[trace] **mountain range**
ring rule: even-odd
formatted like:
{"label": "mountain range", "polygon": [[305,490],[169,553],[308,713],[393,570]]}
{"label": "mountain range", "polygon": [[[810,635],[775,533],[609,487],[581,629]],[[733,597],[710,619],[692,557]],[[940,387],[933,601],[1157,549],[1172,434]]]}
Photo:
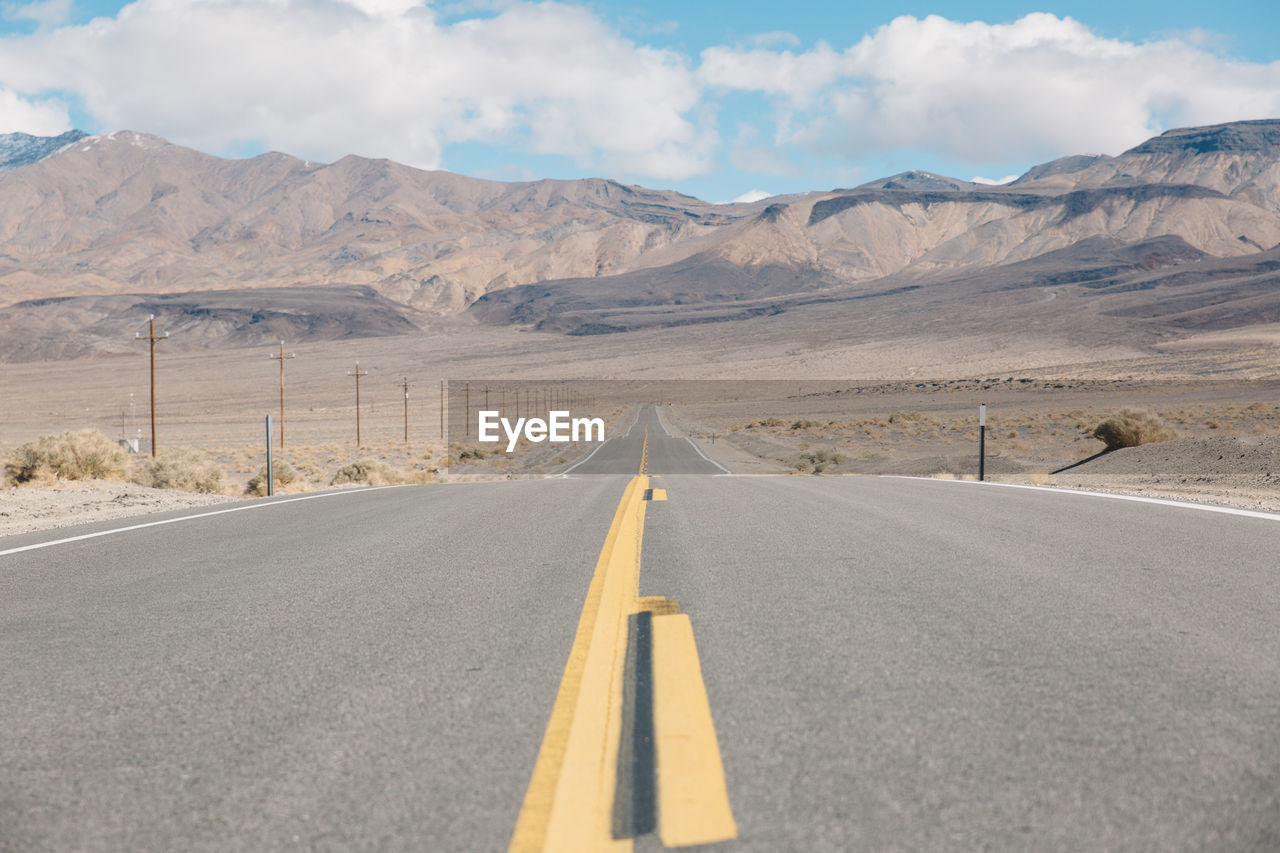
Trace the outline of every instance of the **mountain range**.
{"label": "mountain range", "polygon": [[325,165],[274,152],[243,160],[225,160],[131,131],[89,137],[75,131],[53,138],[0,134],[0,341],[0,360],[65,358],[126,349],[139,313],[156,313],[191,342],[236,344],[411,333],[440,316],[578,337],[685,325],[760,323],[788,314],[803,329],[864,327],[886,337],[929,328],[973,332],[990,313],[1077,338],[1082,325],[1141,343],[1280,320],[1280,119],[1171,130],[1117,156],[1072,155],[1035,167],[1010,184],[992,186],[912,171],[862,185],[726,205],[603,179],[502,183],[353,156]]}

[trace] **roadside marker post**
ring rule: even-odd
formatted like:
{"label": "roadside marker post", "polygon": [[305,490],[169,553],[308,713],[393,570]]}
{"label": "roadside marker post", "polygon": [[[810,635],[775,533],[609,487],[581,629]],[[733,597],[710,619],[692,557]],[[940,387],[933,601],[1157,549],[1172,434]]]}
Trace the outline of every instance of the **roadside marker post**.
{"label": "roadside marker post", "polygon": [[267,453],[266,462],[267,496],[270,497],[274,495],[274,478],[272,449],[273,441],[272,418],[271,414],[266,414],[266,447]]}
{"label": "roadside marker post", "polygon": [[985,480],[985,440],[987,409],[986,404],[980,404],[979,409],[979,471],[978,480],[981,482]]}
{"label": "roadside marker post", "polygon": [[402,382],[404,401],[404,442],[407,446],[409,442],[409,392],[410,384],[408,378],[404,377]]}

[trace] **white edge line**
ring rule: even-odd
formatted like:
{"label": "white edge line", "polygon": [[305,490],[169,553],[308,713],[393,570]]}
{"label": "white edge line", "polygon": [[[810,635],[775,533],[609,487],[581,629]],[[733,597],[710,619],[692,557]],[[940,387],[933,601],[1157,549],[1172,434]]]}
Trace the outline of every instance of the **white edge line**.
{"label": "white edge line", "polygon": [[686,437],[686,439],[697,453],[705,460],[717,467],[726,474],[733,474],[729,470],[719,463],[709,457],[693,442],[692,438]]}
{"label": "white edge line", "polygon": [[660,426],[667,437],[673,437],[667,428],[662,415],[662,406],[655,406],[655,413]]}
{"label": "white edge line", "polygon": [[629,437],[635,425],[637,425],[641,414],[643,412],[644,406],[638,407],[636,417],[623,435],[623,437]]}
{"label": "white edge line", "polygon": [[0,551],[1,556],[34,550],[126,532],[152,527],[166,525],[236,512],[347,494],[357,494],[389,488],[398,488],[398,486],[380,486],[354,490],[346,490],[251,504],[138,524],[23,546]]}
{"label": "white edge line", "polygon": [[929,477],[915,477],[899,475],[881,475],[882,478],[919,480],[943,483],[957,483],[965,485],[1033,490],[1061,494],[1096,497],[1134,502],[1155,504],[1178,508],[1210,512],[1275,521],[1280,521],[1280,514],[1237,508],[1203,504],[1169,499],[1120,494],[1025,484],[948,480]]}
{"label": "white edge line", "polygon": [[[690,437],[685,436],[685,439],[702,458],[718,468],[726,474],[732,476],[732,472],[719,463],[707,456],[696,444]],[[661,407],[657,407],[656,410],[659,423],[667,437],[673,437],[663,422]]]}
{"label": "white edge line", "polygon": [[601,443],[586,457],[558,474],[552,476],[557,477],[566,477],[572,470],[588,461],[601,449],[610,441],[614,439],[611,438]]}
{"label": "white edge line", "polygon": [[[588,461],[613,438],[609,438],[599,444],[588,456],[577,462],[565,470],[553,475],[547,475],[551,478],[561,478],[566,477],[572,470]],[[637,414],[633,423],[622,437],[626,437],[630,435],[631,431],[638,422],[640,415],[643,410],[643,406],[637,410]]]}

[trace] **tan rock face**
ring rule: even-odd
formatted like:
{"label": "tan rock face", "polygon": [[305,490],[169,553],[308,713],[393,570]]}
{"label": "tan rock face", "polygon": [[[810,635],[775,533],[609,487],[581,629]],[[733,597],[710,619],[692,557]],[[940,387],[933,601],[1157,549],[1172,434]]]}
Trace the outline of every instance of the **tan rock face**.
{"label": "tan rock face", "polygon": [[305,284],[366,284],[417,309],[440,313],[456,312],[490,289],[554,278],[601,275],[629,265],[650,250],[718,228],[738,215],[678,194],[633,188],[602,180],[504,184],[353,157],[325,166],[274,153],[240,161],[221,160],[144,135],[126,132],[84,140],[39,163],[0,175],[0,301],[117,292],[164,292]]}
{"label": "tan rock face", "polygon": [[[1061,294],[1112,317],[1168,318],[1181,329],[1220,330],[1280,311],[1280,300],[1265,289],[1280,239],[1280,120],[1170,131],[1116,157],[1074,155],[1036,168],[1013,184],[993,188],[926,173],[906,173],[848,190],[774,198],[747,205],[713,205],[686,196],[599,179],[500,183],[351,156],[326,166],[277,153],[226,161],[131,131],[81,139],[42,161],[0,174],[0,304],[10,305],[0,331],[19,338],[0,347],[0,358],[80,355],[110,350],[139,310],[171,311],[165,320],[189,331],[193,343],[216,339],[255,341],[277,335],[392,334],[435,316],[467,312],[484,321],[579,335],[768,317],[810,304],[833,316],[874,292],[894,296],[947,285],[947,300],[911,296],[939,316],[903,320],[910,327],[947,321],[995,280],[1008,298],[1054,313],[1068,304],[1034,294],[1033,289],[1066,282],[1084,288]],[[1156,273],[1170,266],[1186,267],[1198,290],[1164,293],[1176,278]],[[1150,310],[1165,295],[1178,295],[1179,312]]]}

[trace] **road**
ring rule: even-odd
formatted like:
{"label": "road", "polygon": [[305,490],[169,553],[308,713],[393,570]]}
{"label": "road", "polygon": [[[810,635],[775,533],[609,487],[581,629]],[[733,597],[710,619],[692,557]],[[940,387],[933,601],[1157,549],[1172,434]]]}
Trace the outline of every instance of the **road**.
{"label": "road", "polygon": [[[953,482],[860,477],[725,477],[647,410],[626,437],[562,479],[355,491],[320,498],[256,502],[254,508],[12,553],[4,552],[69,536],[64,530],[0,541],[0,850],[506,850],[524,803],[602,546],[647,444],[648,486],[667,498],[644,502],[639,595],[673,598],[692,624],[737,837],[708,849],[732,851],[951,850],[1280,850],[1280,580],[1274,567],[1280,521],[1046,491]],[[656,835],[644,834],[634,849],[662,850]],[[118,522],[70,530],[81,535],[120,526]]]}

